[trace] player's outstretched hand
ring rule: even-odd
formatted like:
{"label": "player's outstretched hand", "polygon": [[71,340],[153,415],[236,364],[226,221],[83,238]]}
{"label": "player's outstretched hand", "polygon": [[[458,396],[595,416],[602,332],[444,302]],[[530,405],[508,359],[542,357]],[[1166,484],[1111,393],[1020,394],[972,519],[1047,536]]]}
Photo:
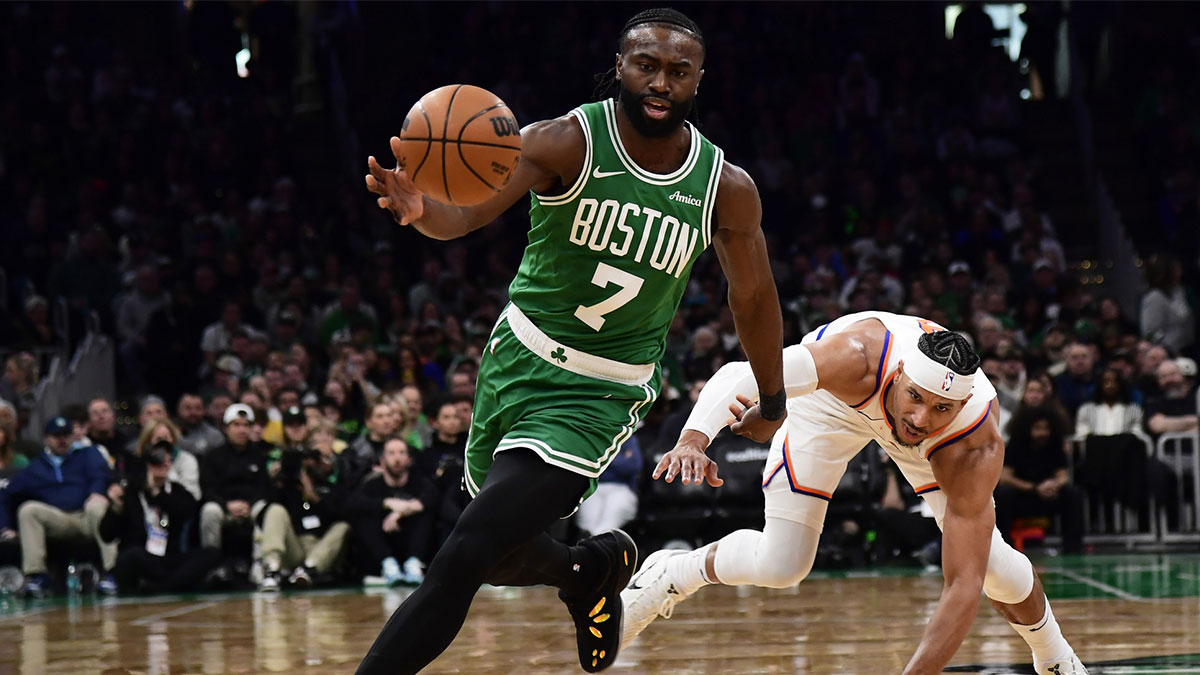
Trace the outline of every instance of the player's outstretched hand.
{"label": "player's outstretched hand", "polygon": [[732,432],[760,443],[768,442],[782,425],[786,418],[786,415],[775,421],[763,419],[759,413],[759,407],[744,395],[737,395],[737,403],[730,404],[729,409],[736,421],[730,427]]}
{"label": "player's outstretched hand", "polygon": [[372,155],[368,159],[369,174],[365,178],[368,190],[379,196],[377,200],[378,206],[389,211],[398,224],[407,225],[423,216],[423,196],[413,183],[400,163],[400,138],[393,136],[390,140],[390,146],[397,163],[396,168],[389,170],[382,167]]}
{"label": "player's outstretched hand", "polygon": [[652,478],[657,479],[666,474],[665,482],[672,483],[677,475],[681,475],[683,484],[707,482],[711,487],[720,487],[724,482],[718,475],[718,464],[704,453],[709,441],[705,434],[692,430],[685,430],[674,448],[664,455],[652,473]]}

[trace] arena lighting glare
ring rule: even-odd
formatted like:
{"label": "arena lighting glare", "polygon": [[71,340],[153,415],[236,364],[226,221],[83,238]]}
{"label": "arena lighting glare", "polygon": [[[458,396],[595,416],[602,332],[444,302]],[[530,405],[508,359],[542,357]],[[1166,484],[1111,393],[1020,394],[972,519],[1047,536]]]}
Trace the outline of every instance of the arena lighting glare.
{"label": "arena lighting glare", "polygon": [[235,54],[235,61],[239,78],[247,78],[249,75],[248,64],[251,57],[248,35],[244,32],[241,37],[242,48]]}
{"label": "arena lighting glare", "polygon": [[[982,7],[992,20],[995,28],[999,30],[1008,30],[1007,36],[993,38],[992,44],[1003,46],[1011,59],[1015,62],[1019,58],[1020,46],[1026,32],[1027,28],[1020,16],[1026,9],[1026,5],[1022,3],[985,3]],[[963,4],[948,4],[944,10],[945,34],[947,39],[953,39],[953,30],[956,19],[963,9]]]}

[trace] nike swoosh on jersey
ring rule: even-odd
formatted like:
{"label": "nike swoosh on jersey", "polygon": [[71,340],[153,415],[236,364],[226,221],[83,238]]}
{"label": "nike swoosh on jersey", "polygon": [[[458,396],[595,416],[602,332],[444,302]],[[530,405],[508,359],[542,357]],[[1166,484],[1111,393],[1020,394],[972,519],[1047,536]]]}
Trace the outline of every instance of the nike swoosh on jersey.
{"label": "nike swoosh on jersey", "polygon": [[599,167],[596,167],[592,173],[592,177],[598,179],[615,176],[621,175],[627,173],[626,171],[601,171]]}

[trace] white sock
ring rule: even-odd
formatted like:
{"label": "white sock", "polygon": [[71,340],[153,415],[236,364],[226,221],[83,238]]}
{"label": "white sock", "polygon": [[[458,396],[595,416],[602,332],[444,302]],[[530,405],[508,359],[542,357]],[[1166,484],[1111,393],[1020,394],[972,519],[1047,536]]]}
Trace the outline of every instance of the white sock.
{"label": "white sock", "polygon": [[1035,666],[1044,663],[1048,663],[1067,658],[1073,654],[1073,650],[1062,635],[1060,627],[1054,616],[1047,598],[1045,605],[1045,613],[1042,619],[1032,625],[1022,625],[1013,623],[1009,624],[1027,643],[1033,651]]}
{"label": "white sock", "polygon": [[667,562],[667,571],[676,587],[683,595],[687,596],[692,594],[702,587],[714,583],[707,577],[706,568],[708,552],[714,544],[709,544],[684,554],[670,557]]}

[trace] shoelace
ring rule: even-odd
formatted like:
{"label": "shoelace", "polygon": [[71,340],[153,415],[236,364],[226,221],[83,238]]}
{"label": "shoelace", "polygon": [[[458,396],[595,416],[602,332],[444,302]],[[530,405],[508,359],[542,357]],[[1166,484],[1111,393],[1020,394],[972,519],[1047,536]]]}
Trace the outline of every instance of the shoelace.
{"label": "shoelace", "polygon": [[660,605],[658,612],[661,617],[668,619],[670,618],[673,612],[673,607],[676,605],[677,601],[673,596],[667,595],[669,596],[665,597]]}

